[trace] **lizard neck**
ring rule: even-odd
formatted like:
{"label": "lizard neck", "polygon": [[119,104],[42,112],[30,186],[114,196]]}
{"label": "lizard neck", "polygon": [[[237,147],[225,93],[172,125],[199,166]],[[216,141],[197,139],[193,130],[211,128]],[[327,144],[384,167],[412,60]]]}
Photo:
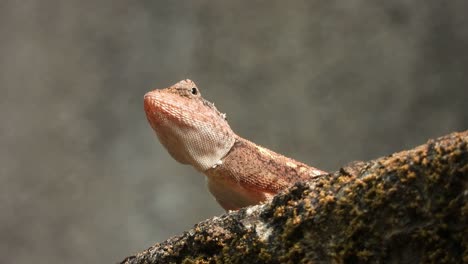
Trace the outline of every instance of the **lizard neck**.
{"label": "lizard neck", "polygon": [[203,123],[203,125],[194,124],[193,126],[180,125],[176,122],[167,121],[167,119],[161,119],[168,124],[161,125],[155,130],[160,141],[165,147],[173,158],[182,163],[191,165],[197,170],[202,172],[212,167],[215,167],[230,150],[235,142],[235,137],[229,126],[225,126],[220,129],[214,129],[215,123]]}
{"label": "lizard neck", "polygon": [[236,209],[261,202],[272,196],[279,191],[284,189],[299,181],[304,181],[310,179],[315,176],[326,174],[327,173],[260,146],[235,134],[235,141],[232,147],[226,155],[221,160],[221,164],[215,167],[209,169],[204,172],[208,180],[208,187],[219,203],[226,209]]}

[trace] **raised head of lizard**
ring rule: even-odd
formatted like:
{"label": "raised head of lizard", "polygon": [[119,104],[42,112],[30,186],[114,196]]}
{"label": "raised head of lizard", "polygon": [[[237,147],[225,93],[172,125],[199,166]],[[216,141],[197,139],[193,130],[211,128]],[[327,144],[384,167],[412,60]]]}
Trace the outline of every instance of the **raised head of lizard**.
{"label": "raised head of lizard", "polygon": [[225,119],[225,115],[220,113],[213,104],[202,98],[200,91],[192,80],[184,80],[168,88],[161,90],[155,90],[147,93],[144,98],[144,105],[147,118],[159,139],[174,159],[184,164],[189,164],[193,166],[198,170],[203,172],[212,167],[216,166],[232,147],[235,140],[234,134]]}
{"label": "raised head of lizard", "polygon": [[201,97],[200,91],[193,81],[187,79],[179,82],[168,88],[148,92],[144,97],[144,108],[149,122],[161,142],[173,158],[183,164],[189,164],[207,176],[208,188],[223,208],[227,210],[232,210],[259,203],[271,197],[279,191],[288,187],[298,181],[303,181],[315,176],[326,173],[257,145],[235,134],[231,129],[226,120],[226,115],[219,112],[214,105]]}

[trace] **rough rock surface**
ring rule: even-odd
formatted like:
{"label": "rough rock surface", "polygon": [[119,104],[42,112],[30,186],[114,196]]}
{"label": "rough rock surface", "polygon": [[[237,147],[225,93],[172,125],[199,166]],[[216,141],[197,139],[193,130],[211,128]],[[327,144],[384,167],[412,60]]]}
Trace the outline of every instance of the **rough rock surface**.
{"label": "rough rock surface", "polygon": [[354,162],[334,173],[314,179],[306,183],[299,183],[273,199],[271,203],[246,208],[199,223],[193,229],[155,245],[144,251],[125,259],[122,263],[361,263],[369,262],[402,263],[468,263],[468,131],[429,140],[425,145],[367,162]]}

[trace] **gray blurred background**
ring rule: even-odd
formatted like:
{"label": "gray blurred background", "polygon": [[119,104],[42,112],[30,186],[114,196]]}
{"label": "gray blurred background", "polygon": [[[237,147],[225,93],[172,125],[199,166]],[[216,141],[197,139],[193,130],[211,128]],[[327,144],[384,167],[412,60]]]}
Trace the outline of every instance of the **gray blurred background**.
{"label": "gray blurred background", "polygon": [[240,135],[262,145],[322,169],[332,171],[353,160],[367,160],[425,143],[428,139],[468,128],[468,28],[468,1],[369,1],[252,1],[224,3],[220,1],[44,1],[5,1],[0,2],[0,254],[2,263],[112,263],[190,228],[199,221],[224,213],[206,190],[204,177],[193,169],[176,163],[160,145],[145,118],[142,103],[144,93],[155,88],[164,88],[184,78],[195,80],[206,98],[227,114],[232,128]]}

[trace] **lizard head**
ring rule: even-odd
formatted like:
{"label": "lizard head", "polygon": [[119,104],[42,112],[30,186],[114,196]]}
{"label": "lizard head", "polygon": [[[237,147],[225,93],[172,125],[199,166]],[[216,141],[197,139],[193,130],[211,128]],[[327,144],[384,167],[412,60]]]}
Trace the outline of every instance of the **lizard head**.
{"label": "lizard head", "polygon": [[233,145],[235,140],[235,135],[226,120],[225,114],[220,113],[213,104],[202,97],[200,91],[193,81],[187,79],[179,82],[168,88],[154,90],[145,94],[144,99],[144,107],[147,118],[151,126],[156,133],[160,142],[161,142],[173,158],[184,164],[190,164],[200,171],[204,171],[219,164],[220,160],[227,154]]}

